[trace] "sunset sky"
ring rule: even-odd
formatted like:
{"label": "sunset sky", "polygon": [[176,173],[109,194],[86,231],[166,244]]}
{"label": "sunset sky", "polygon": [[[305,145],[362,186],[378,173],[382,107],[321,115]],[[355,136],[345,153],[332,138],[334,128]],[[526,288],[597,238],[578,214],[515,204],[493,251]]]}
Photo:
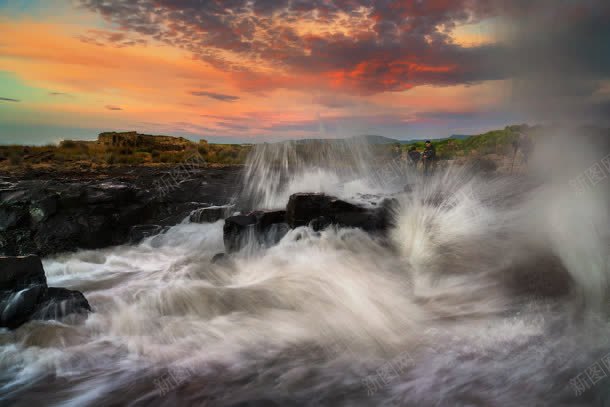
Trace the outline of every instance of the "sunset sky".
{"label": "sunset sky", "polygon": [[[504,20],[511,12],[491,5],[495,2],[470,0],[228,0],[224,1],[196,0],[0,0],[0,143],[28,143],[43,144],[69,138],[90,139],[105,130],[136,130],[143,133],[187,136],[192,139],[204,138],[216,142],[252,142],[309,137],[343,137],[361,134],[376,134],[402,139],[470,134],[532,119],[514,107],[515,81],[510,71],[498,63],[509,24]],[[597,87],[589,93],[610,92],[604,78],[596,78]]]}

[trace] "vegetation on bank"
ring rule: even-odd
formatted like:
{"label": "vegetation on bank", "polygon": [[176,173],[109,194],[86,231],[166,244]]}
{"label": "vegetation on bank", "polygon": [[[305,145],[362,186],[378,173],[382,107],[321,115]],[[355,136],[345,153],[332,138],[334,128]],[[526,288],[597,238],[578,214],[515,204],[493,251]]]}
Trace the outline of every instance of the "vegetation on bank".
{"label": "vegetation on bank", "polygon": [[[479,135],[474,135],[464,139],[455,139],[451,138],[438,141],[431,140],[436,149],[439,159],[456,159],[461,157],[494,155],[498,155],[502,156],[511,154],[513,150],[512,143],[519,138],[519,134],[527,134],[536,138],[536,134],[541,129],[537,127],[530,127],[526,125],[516,125],[514,126],[508,126],[503,129],[490,131]],[[425,143],[423,141],[410,144],[400,145],[402,150],[407,151],[414,145],[419,151],[423,151]]]}
{"label": "vegetation on bank", "polygon": [[88,142],[67,140],[57,145],[35,146],[22,146],[18,145],[0,146],[0,168],[28,166],[39,167],[100,167],[122,165],[168,165],[181,163],[198,154],[209,164],[221,164],[228,165],[243,164],[250,149],[251,145],[215,144],[209,144],[204,141],[197,143],[192,143],[184,148],[172,150],[164,149],[156,149],[154,145],[146,146],[109,146],[94,142]]}
{"label": "vegetation on bank", "polygon": [[[0,146],[0,168],[8,169],[18,167],[55,168],[65,168],[80,167],[90,168],[125,165],[169,165],[182,163],[198,153],[208,164],[235,165],[243,164],[252,146],[247,144],[211,144],[204,140],[197,143],[180,138],[174,144],[165,137],[162,143],[151,142],[156,136],[148,136],[131,133],[103,133],[98,141],[63,141],[58,145],[36,146],[22,146],[16,145]],[[508,126],[501,130],[496,130],[464,139],[446,139],[433,142],[439,159],[458,159],[462,157],[480,157],[488,155],[508,155],[512,150],[512,143],[523,131],[533,135],[538,128],[523,126]],[[410,144],[381,144],[373,145],[374,152],[381,156],[399,150],[404,153],[414,144],[419,151],[423,151],[424,141]],[[111,140],[112,135],[132,137],[114,144],[105,140]],[[146,142],[138,143],[133,141],[133,137],[149,137]],[[301,148],[311,148],[310,144],[304,144]]]}

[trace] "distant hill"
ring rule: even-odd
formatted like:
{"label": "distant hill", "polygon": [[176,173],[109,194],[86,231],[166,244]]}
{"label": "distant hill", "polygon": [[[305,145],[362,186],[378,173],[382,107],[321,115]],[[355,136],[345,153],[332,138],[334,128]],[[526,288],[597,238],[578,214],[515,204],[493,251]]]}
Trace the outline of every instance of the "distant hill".
{"label": "distant hill", "polygon": [[434,142],[438,142],[448,140],[465,140],[473,136],[469,135],[451,135],[450,137],[440,138],[431,139],[431,138],[412,139],[406,140],[400,140],[398,141],[402,144],[408,144],[421,143],[427,141],[425,140],[430,140]]}
{"label": "distant hill", "polygon": [[388,144],[401,143],[401,141],[383,136],[375,135],[362,135],[360,136],[355,136],[351,138],[353,139],[363,141],[369,144]]}
{"label": "distant hill", "polygon": [[331,143],[342,142],[346,140],[354,140],[363,142],[374,145],[384,145],[397,143],[402,144],[407,144],[422,143],[429,139],[434,142],[438,142],[452,139],[453,140],[465,140],[473,136],[470,135],[453,135],[449,137],[432,139],[428,138],[401,140],[378,135],[358,135],[360,136],[355,136],[345,139],[305,139],[291,140],[298,144],[321,143]]}

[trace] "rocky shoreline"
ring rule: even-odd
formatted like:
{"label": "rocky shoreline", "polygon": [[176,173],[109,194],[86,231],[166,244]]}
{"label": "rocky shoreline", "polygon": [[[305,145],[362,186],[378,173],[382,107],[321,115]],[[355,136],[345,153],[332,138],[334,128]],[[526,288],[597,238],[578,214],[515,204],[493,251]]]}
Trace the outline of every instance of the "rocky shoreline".
{"label": "rocky shoreline", "polygon": [[[237,207],[232,202],[238,194],[240,167],[200,168],[187,170],[139,168],[121,168],[112,173],[82,174],[53,174],[53,178],[45,179],[34,175],[17,177],[0,177],[0,295],[0,327],[14,329],[28,321],[38,319],[59,319],[71,314],[81,314],[92,311],[83,293],[56,287],[48,287],[40,257],[82,249],[96,249],[128,243],[134,244],[149,236],[159,234],[188,217],[190,222],[199,223],[215,222],[224,218],[223,237],[226,252],[214,255],[213,263],[247,247],[268,247],[275,244],[291,229],[307,225],[318,231],[331,225],[360,228],[370,233],[383,233],[389,228],[393,200],[387,199],[376,207],[363,207],[320,193],[298,193],[291,195],[284,210],[259,209],[252,211]],[[169,176],[174,183],[158,182],[160,178]]]}
{"label": "rocky shoreline", "polygon": [[114,245],[134,242],[180,222],[196,210],[201,208],[227,205],[237,193],[241,168],[237,166],[212,168],[184,168],[118,167],[105,172],[87,173],[32,173],[20,176],[8,175],[0,176],[0,255],[9,256],[35,255],[44,256],[80,249],[96,249]]}

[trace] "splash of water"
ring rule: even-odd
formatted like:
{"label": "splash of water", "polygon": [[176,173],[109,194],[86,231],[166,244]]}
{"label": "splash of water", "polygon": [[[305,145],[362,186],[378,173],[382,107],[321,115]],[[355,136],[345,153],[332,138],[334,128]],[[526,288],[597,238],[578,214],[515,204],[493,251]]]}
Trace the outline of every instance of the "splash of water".
{"label": "splash of water", "polygon": [[[138,245],[66,254],[44,260],[49,283],[83,291],[96,311],[84,321],[33,321],[14,332],[0,331],[0,399],[7,404],[24,405],[44,400],[46,405],[191,405],[234,406],[256,401],[264,405],[500,405],[604,405],[603,384],[576,398],[568,381],[608,351],[610,329],[604,309],[608,273],[595,265],[607,254],[607,232],[601,225],[608,206],[596,193],[577,195],[558,180],[511,178],[481,179],[463,169],[451,168],[432,177],[409,178],[412,192],[401,195],[389,241],[373,237],[359,230],[330,228],[319,233],[305,227],[290,231],[276,246],[256,251],[244,250],[225,263],[211,263],[212,256],[222,250],[222,222],[206,225],[183,223]],[[366,194],[370,176],[364,169],[346,169],[336,161],[322,167],[319,160],[300,159],[293,145],[254,152],[244,188],[257,205],[272,207],[285,204],[288,194],[306,183],[312,192],[345,193],[343,180],[353,178]],[[543,291],[531,290],[529,277],[541,277]],[[186,372],[179,381],[174,372]]]}
{"label": "splash of water", "polygon": [[380,159],[380,154],[375,151],[375,147],[361,138],[352,138],[348,139],[315,141],[291,141],[256,145],[248,157],[242,183],[242,191],[240,195],[240,202],[250,208],[260,208],[275,209],[284,207],[290,195],[297,192],[323,192],[347,198],[355,192],[365,192],[376,189],[373,182],[379,183],[378,177],[373,177],[376,159]]}

